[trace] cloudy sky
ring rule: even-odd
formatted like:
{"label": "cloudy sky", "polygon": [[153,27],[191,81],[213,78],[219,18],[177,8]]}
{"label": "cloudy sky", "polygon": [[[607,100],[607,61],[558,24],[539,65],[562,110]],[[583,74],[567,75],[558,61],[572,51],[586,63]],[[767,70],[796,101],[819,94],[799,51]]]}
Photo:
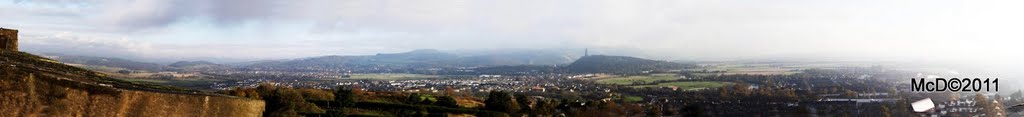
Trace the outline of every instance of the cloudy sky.
{"label": "cloudy sky", "polygon": [[325,55],[358,55],[407,51],[417,49],[462,50],[514,48],[555,48],[568,49],[595,48],[599,51],[631,51],[638,55],[670,59],[718,60],[757,57],[804,58],[848,58],[872,60],[953,61],[998,64],[1022,60],[1024,25],[1024,4],[1014,0],[999,1],[995,0],[12,0],[0,0],[0,27],[20,29],[22,50],[37,52],[51,52],[149,59],[222,59],[247,60],[296,58]]}

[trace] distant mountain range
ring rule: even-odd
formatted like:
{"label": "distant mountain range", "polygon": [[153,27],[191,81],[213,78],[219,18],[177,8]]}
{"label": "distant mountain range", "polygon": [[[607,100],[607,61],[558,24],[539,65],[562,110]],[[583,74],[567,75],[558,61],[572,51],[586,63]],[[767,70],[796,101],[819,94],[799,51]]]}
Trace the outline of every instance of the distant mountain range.
{"label": "distant mountain range", "polygon": [[581,55],[577,53],[553,50],[508,50],[504,51],[494,51],[483,53],[471,54],[457,59],[446,61],[449,64],[468,66],[491,66],[514,65],[559,65],[571,63],[580,57]]}
{"label": "distant mountain range", "polygon": [[225,70],[230,69],[233,67],[226,65],[218,64],[206,61],[180,61],[167,65],[174,68],[177,70],[182,71],[201,71],[220,70]]}
{"label": "distant mountain range", "polygon": [[161,64],[141,62],[116,58],[65,55],[57,54],[46,54],[47,57],[67,63],[122,68],[134,70],[161,71],[195,71],[226,70],[236,68],[244,68],[261,69],[265,68],[282,69],[365,69],[360,72],[389,72],[387,71],[373,71],[381,69],[415,69],[438,68],[481,67],[482,71],[502,73],[506,70],[520,71],[518,70],[535,71],[531,68],[541,68],[543,72],[605,73],[635,73],[654,70],[668,70],[679,69],[693,66],[674,62],[653,60],[624,56],[617,56],[595,55],[582,57],[566,52],[531,50],[481,52],[470,54],[455,54],[429,49],[423,49],[406,52],[356,56],[340,56],[334,55],[287,60],[255,61],[233,66],[204,61],[181,61],[165,65]]}
{"label": "distant mountain range", "polygon": [[566,64],[571,62],[576,58],[570,55],[560,54],[553,52],[524,52],[502,53],[495,53],[471,55],[462,56],[430,49],[426,49],[400,53],[356,56],[325,56],[283,61],[273,61],[258,63],[254,63],[249,67],[265,67],[288,68],[308,68],[312,67],[321,68],[344,68],[367,67],[423,67],[427,66],[442,67],[470,67],[489,66],[512,65],[551,65]]}
{"label": "distant mountain range", "polygon": [[206,61],[181,61],[166,65],[154,63],[136,61],[119,58],[97,57],[91,56],[69,55],[50,53],[46,53],[42,56],[65,63],[93,66],[99,66],[117,68],[122,68],[130,70],[159,71],[194,71],[217,70],[228,69],[232,66],[218,64]]}
{"label": "distant mountain range", "polygon": [[633,57],[623,56],[592,55],[582,57],[571,64],[554,66],[550,65],[524,65],[504,66],[484,67],[475,69],[478,73],[485,74],[507,74],[511,75],[520,74],[531,74],[538,73],[542,74],[547,73],[604,73],[627,74],[632,74],[648,72],[665,72],[673,70],[678,70],[696,67],[694,64],[685,64],[666,61],[652,60]]}

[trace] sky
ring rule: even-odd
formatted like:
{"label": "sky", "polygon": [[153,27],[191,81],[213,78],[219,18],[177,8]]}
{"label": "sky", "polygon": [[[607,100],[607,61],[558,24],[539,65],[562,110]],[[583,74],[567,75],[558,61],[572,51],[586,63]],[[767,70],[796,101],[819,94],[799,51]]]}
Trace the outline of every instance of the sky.
{"label": "sky", "polygon": [[752,58],[837,59],[949,62],[986,65],[1021,65],[1024,33],[1024,2],[1012,0],[556,0],[254,0],[0,0],[0,27],[20,29],[21,50],[33,52],[48,52],[158,60],[193,60],[197,59],[252,60],[297,58],[327,55],[364,55],[410,51],[418,49],[465,50],[515,48],[574,49],[591,48],[592,52],[616,52],[660,59],[729,60]]}

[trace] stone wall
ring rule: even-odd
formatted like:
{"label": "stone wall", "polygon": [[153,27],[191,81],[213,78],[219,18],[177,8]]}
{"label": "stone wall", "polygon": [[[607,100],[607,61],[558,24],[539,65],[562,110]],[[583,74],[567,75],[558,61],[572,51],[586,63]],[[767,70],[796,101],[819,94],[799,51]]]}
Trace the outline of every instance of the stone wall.
{"label": "stone wall", "polygon": [[0,28],[0,50],[9,50],[18,51],[18,35],[17,37],[18,30]]}

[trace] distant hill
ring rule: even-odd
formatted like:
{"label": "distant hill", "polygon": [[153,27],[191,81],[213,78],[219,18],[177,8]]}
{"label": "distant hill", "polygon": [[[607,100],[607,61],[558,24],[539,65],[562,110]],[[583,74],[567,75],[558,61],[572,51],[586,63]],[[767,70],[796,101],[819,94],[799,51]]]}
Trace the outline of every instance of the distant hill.
{"label": "distant hill", "polygon": [[0,101],[0,116],[7,117],[34,116],[95,116],[99,117],[120,116],[205,116],[228,117],[240,117],[261,116],[265,103],[259,100],[234,97],[167,86],[146,84],[131,82],[110,78],[103,74],[80,68],[63,64],[52,59],[45,58],[22,52],[0,50],[0,91],[4,101]]}
{"label": "distant hill", "polygon": [[163,71],[169,67],[164,65],[153,63],[141,62],[124,59],[118,58],[97,57],[89,56],[68,55],[56,54],[45,54],[46,57],[65,63],[78,64],[95,66],[99,66],[121,68],[135,70],[158,71]]}
{"label": "distant hill", "polygon": [[373,62],[382,63],[412,63],[429,62],[434,61],[445,60],[457,58],[457,56],[453,54],[442,52],[437,50],[429,49],[423,49],[419,50],[416,50],[408,52],[401,53],[385,54],[378,54],[369,58],[373,60]]}
{"label": "distant hill", "polygon": [[474,69],[477,73],[482,74],[505,75],[516,75],[537,74],[560,73],[565,73],[563,68],[559,66],[539,65],[516,65],[514,66],[505,66],[483,67]]}
{"label": "distant hill", "polygon": [[173,67],[178,70],[185,71],[204,71],[219,70],[223,70],[230,69],[231,67],[227,65],[223,65],[210,62],[206,61],[180,61],[168,65],[168,66]]}
{"label": "distant hill", "polygon": [[591,55],[592,56],[584,56],[565,67],[569,72],[580,73],[640,73],[644,71],[659,70],[670,70],[681,69],[692,66],[683,64],[665,61],[653,60],[624,56]]}
{"label": "distant hill", "polygon": [[199,66],[216,65],[220,65],[218,64],[206,61],[180,61],[173,63],[168,65],[168,66],[175,67],[190,67]]}
{"label": "distant hill", "polygon": [[400,68],[426,65],[432,62],[456,58],[455,55],[434,50],[416,50],[408,52],[389,54],[383,54],[360,56],[326,56],[284,61],[272,61],[252,64],[248,67],[289,68],[362,68],[385,67],[391,67]]}
{"label": "distant hill", "polygon": [[498,53],[491,53],[468,55],[458,55],[430,49],[423,49],[400,53],[381,54],[358,56],[324,56],[292,60],[276,61],[270,61],[250,64],[248,68],[275,68],[279,69],[298,68],[353,68],[364,69],[371,68],[376,69],[380,68],[389,69],[408,69],[425,68],[448,67],[467,67],[490,66],[517,65],[551,65],[566,64],[572,61],[574,57],[552,52],[520,52]]}
{"label": "distant hill", "polygon": [[[244,69],[311,70],[347,70],[357,72],[401,72],[428,71],[432,68],[482,67],[481,72],[506,74],[511,73],[542,72],[606,73],[636,73],[653,70],[672,70],[690,67],[689,65],[665,61],[651,60],[633,57],[596,55],[583,57],[573,60],[578,56],[570,53],[554,51],[529,50],[497,51],[480,52],[466,55],[460,55],[428,49],[397,53],[384,53],[373,55],[351,56],[325,56],[288,60],[279,60],[247,62],[240,66],[234,66],[219,64],[207,61],[181,61],[165,65],[114,58],[82,56],[74,56],[55,54],[48,54],[47,57],[66,63],[89,65],[152,71],[203,71],[226,70],[238,68]],[[516,71],[529,68],[541,68],[541,70]],[[510,70],[518,72],[509,72],[504,70]]]}
{"label": "distant hill", "polygon": [[494,66],[527,65],[558,65],[567,64],[572,62],[579,56],[557,51],[531,50],[508,50],[506,51],[495,51],[465,56],[454,60],[444,61],[450,64],[464,66]]}

